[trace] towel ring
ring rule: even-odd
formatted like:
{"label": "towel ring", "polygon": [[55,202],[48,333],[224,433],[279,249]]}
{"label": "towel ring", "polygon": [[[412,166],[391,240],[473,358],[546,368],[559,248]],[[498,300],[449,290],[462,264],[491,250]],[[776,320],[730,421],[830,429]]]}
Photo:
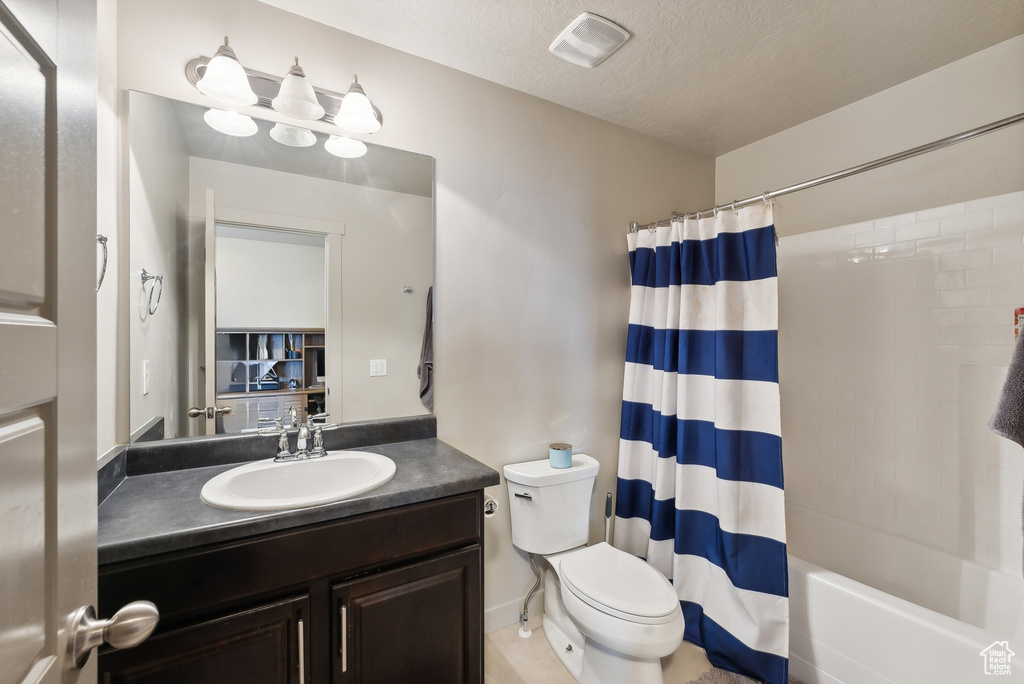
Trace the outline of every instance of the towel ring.
{"label": "towel ring", "polygon": [[96,243],[102,247],[102,264],[101,271],[95,290],[97,292],[99,291],[104,281],[108,260],[108,255],[107,240],[108,242],[107,236],[96,234]]}
{"label": "towel ring", "polygon": [[[149,292],[148,312],[151,315],[155,314],[161,300],[163,287],[163,276],[159,274],[150,274],[143,268],[141,274],[142,285],[144,291],[146,282],[151,280],[156,281],[151,286]],[[153,295],[155,291],[158,295],[155,303],[153,301]],[[159,290],[157,287],[159,284]]]}

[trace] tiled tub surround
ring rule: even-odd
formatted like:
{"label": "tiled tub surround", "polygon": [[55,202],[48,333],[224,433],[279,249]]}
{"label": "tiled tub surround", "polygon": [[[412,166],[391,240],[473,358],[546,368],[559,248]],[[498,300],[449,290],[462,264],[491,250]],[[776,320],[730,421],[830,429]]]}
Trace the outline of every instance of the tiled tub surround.
{"label": "tiled tub surround", "polygon": [[245,435],[213,440],[184,438],[149,444],[144,447],[130,446],[109,465],[123,458],[127,475],[99,505],[99,563],[104,564],[256,535],[469,492],[500,483],[497,472],[436,438],[436,424],[433,416],[351,424],[323,434],[327,450],[356,448],[386,455],[396,462],[398,472],[390,482],[366,494],[331,504],[285,511],[253,512],[223,510],[206,505],[199,498],[202,485],[212,477],[247,461],[274,457],[277,438]]}
{"label": "tiled tub surround", "polygon": [[1009,637],[1024,635],[1021,515],[1024,449],[989,432],[986,426],[1001,389],[1013,348],[1012,312],[1024,304],[1024,191],[783,238],[779,250],[780,324],[780,365],[789,544],[794,555],[929,608]]}

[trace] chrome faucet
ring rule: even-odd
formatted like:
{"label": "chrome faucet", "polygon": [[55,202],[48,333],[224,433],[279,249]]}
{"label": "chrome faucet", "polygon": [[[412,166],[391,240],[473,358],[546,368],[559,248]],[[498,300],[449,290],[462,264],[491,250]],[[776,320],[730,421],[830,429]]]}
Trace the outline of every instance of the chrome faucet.
{"label": "chrome faucet", "polygon": [[[310,416],[305,423],[298,424],[294,406],[290,411],[292,418],[297,423],[298,431],[295,452],[290,452],[288,437],[288,429],[284,427],[284,418],[260,418],[259,423],[274,423],[273,428],[260,428],[257,432],[262,435],[278,435],[278,442],[277,455],[273,461],[278,462],[285,462],[318,458],[327,455],[323,440],[323,430],[337,428],[338,424],[314,423],[313,420],[326,418],[330,414],[324,413]],[[313,449],[308,449],[311,441]]]}
{"label": "chrome faucet", "polygon": [[289,408],[290,424],[290,428],[295,428],[299,427],[298,416],[298,410],[296,406],[292,406]]}
{"label": "chrome faucet", "polygon": [[310,453],[307,449],[307,443],[309,440],[311,435],[310,431],[311,419],[310,421],[299,426],[297,440],[295,456],[298,459],[305,459],[310,457]]}

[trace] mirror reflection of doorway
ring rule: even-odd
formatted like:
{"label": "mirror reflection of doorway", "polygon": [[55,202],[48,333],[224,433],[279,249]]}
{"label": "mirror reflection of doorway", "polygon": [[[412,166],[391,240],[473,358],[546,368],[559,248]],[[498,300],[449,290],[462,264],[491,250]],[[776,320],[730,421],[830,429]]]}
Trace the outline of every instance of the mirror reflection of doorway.
{"label": "mirror reflection of doorway", "polygon": [[325,410],[327,393],[326,350],[327,311],[326,300],[327,264],[325,235],[217,222],[216,229],[216,307],[216,406],[230,406],[232,412],[217,416],[216,433],[236,433],[258,429],[261,420],[284,419],[286,427],[293,415],[300,422]]}

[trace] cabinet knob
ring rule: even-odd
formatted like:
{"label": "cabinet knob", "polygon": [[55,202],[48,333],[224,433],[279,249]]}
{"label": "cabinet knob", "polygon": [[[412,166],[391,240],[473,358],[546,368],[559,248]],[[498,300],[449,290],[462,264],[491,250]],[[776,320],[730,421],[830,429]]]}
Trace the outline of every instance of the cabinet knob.
{"label": "cabinet knob", "polygon": [[78,609],[71,619],[71,624],[68,640],[68,658],[69,668],[75,670],[80,669],[85,665],[92,650],[105,643],[119,649],[137,646],[150,636],[155,629],[159,620],[159,613],[157,607],[149,601],[135,601],[126,605],[108,620],[97,620],[94,608],[90,605]]}

